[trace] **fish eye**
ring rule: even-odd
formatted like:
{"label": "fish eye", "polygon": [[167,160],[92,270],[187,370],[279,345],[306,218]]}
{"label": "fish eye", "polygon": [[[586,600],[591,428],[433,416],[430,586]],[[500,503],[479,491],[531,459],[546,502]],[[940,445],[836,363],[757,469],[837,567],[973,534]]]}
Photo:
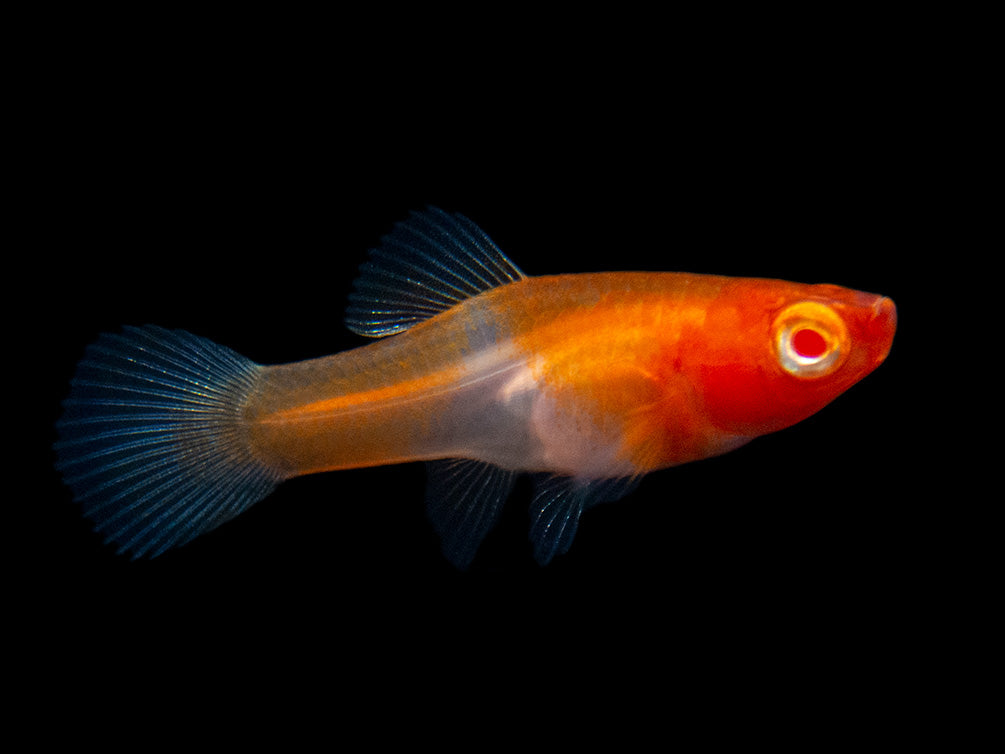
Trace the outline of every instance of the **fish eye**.
{"label": "fish eye", "polygon": [[833,373],[841,364],[846,354],[847,332],[843,320],[832,308],[817,302],[801,302],[785,308],[776,318],[773,326],[775,354],[780,366],[791,375],[802,378],[817,378]]}

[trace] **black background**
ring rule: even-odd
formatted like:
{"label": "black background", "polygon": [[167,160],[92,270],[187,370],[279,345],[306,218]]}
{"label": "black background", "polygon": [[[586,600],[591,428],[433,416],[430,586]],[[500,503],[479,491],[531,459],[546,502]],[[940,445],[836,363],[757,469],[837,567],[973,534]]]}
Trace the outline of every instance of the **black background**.
{"label": "black background", "polygon": [[[170,47],[132,66],[141,49],[87,52],[86,65],[60,64],[32,122],[31,171],[21,193],[31,231],[16,285],[27,289],[22,352],[32,393],[28,470],[34,482],[18,503],[29,510],[29,524],[7,535],[17,555],[16,578],[46,634],[46,652],[103,663],[126,648],[143,666],[149,646],[185,646],[175,657],[182,668],[218,650],[248,662],[283,666],[289,658],[326,672],[357,655],[371,663],[450,660],[463,676],[499,662],[497,648],[519,642],[532,674],[585,652],[591,666],[676,669],[701,684],[709,667],[739,682],[783,673],[792,687],[865,674],[878,684],[916,674],[912,633],[940,566],[926,545],[933,523],[909,487],[915,398],[910,389],[920,295],[911,278],[920,251],[939,247],[930,206],[939,167],[927,153],[927,69],[908,70],[873,47],[866,59],[841,47],[813,58],[809,41],[797,57],[754,48],[723,62],[641,48],[615,61],[600,50],[517,74],[504,64],[474,81],[463,79],[463,59],[399,68],[377,78],[359,59],[292,44],[276,55],[256,46],[219,57]],[[589,511],[569,554],[543,569],[534,564],[527,538],[528,485],[521,484],[468,573],[448,566],[422,510],[424,471],[418,464],[293,479],[240,518],[153,562],[117,557],[84,522],[51,466],[55,421],[76,361],[99,332],[149,322],[206,336],[265,364],[301,360],[362,345],[341,323],[355,269],[396,221],[429,204],[468,215],[529,275],[596,270],[674,270],[834,283],[891,296],[899,306],[900,330],[887,363],[816,416],[726,456],[653,474],[628,499]],[[141,670],[115,662],[116,674],[140,683]]]}

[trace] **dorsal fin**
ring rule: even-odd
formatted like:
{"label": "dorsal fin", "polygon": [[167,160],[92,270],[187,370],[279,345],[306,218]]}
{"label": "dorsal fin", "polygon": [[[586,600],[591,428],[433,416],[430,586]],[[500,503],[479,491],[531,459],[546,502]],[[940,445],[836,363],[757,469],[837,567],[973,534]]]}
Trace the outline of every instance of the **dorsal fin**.
{"label": "dorsal fin", "polygon": [[382,337],[400,332],[486,290],[526,277],[476,224],[459,214],[451,215],[434,207],[422,212],[413,212],[408,219],[397,224],[376,249],[371,250],[369,260],[363,264],[349,299],[345,324],[355,333],[370,337]]}

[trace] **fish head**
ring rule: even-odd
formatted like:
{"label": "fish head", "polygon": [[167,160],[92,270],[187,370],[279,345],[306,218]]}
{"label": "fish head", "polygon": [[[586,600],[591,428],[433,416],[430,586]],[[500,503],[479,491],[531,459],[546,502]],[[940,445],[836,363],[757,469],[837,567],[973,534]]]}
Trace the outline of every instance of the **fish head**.
{"label": "fish head", "polygon": [[889,353],[897,326],[896,308],[891,298],[832,285],[808,285],[775,281],[747,281],[728,286],[710,308],[703,327],[707,338],[701,358],[701,389],[710,419],[719,429],[749,438],[786,428],[815,413],[879,366]]}

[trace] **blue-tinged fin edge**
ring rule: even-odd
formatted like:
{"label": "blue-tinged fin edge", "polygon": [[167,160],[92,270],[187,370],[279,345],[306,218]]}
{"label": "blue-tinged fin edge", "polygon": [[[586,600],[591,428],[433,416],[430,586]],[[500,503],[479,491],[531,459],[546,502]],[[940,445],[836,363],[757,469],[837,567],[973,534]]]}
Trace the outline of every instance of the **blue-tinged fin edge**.
{"label": "blue-tinged fin edge", "polygon": [[344,321],[351,331],[367,337],[382,337],[400,332],[486,290],[526,278],[524,274],[474,222],[459,214],[449,214],[437,208],[430,207],[395,225],[392,230],[370,254],[354,284]]}

